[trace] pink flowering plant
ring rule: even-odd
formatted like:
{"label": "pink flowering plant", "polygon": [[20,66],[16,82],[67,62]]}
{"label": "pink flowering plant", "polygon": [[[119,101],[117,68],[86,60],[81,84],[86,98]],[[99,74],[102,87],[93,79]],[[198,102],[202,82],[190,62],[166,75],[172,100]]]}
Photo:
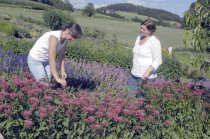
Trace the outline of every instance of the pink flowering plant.
{"label": "pink flowering plant", "polygon": [[13,76],[10,78],[0,77],[0,101],[0,131],[6,138],[60,138],[64,139],[71,138],[140,138],[150,138],[155,137],[159,138],[163,137],[170,138],[176,137],[180,138],[185,137],[207,137],[209,130],[209,120],[207,110],[209,110],[209,104],[202,100],[202,90],[191,90],[188,84],[173,83],[160,81],[152,85],[151,84],[143,85],[145,92],[145,98],[132,98],[121,92],[109,92],[105,93],[95,92],[89,92],[86,90],[73,91],[69,88],[53,90],[48,85],[34,81],[30,74],[24,72],[24,76]]}
{"label": "pink flowering plant", "polygon": [[[84,137],[89,138],[102,137],[115,137],[132,138],[139,132],[143,132],[142,127],[148,123],[146,112],[147,110],[143,108],[144,98],[134,99],[128,98],[122,93],[99,93],[93,92],[89,93],[85,91],[82,91],[70,93],[68,89],[62,89],[54,90],[50,89],[48,85],[33,80],[30,74],[26,73],[25,72],[24,77],[18,76],[13,76],[10,79],[0,78],[1,83],[0,102],[0,132],[9,138],[36,138],[40,137],[45,138],[69,138]],[[153,114],[153,120],[158,115]],[[152,115],[154,109],[149,110]]]}
{"label": "pink flowering plant", "polygon": [[[210,107],[209,100],[206,99],[206,94],[210,95],[209,92],[205,92],[205,88],[193,88],[193,84],[189,82],[172,82],[161,80],[159,80],[152,84],[144,84],[141,86],[145,91],[145,97],[146,103],[150,104],[160,111],[156,113],[163,115],[162,122],[164,125],[170,127],[165,130],[161,131],[162,137],[177,138],[209,138],[210,129],[209,122],[210,122],[209,117]],[[161,134],[159,130],[153,130],[158,132],[157,133],[153,132],[154,136],[157,134]],[[159,123],[156,123],[158,128],[161,126]]]}

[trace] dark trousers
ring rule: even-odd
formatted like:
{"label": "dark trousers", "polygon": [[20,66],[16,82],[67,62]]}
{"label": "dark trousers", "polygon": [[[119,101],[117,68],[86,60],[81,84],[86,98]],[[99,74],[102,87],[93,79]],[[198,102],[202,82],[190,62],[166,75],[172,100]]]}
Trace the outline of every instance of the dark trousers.
{"label": "dark trousers", "polygon": [[[142,78],[133,76],[134,75],[130,74],[127,84],[128,88],[128,95],[134,98],[135,97],[139,96],[144,97],[144,91],[141,87],[141,85],[144,81]],[[155,77],[154,79],[148,79],[145,83],[151,82],[149,83],[151,83],[155,81]]]}

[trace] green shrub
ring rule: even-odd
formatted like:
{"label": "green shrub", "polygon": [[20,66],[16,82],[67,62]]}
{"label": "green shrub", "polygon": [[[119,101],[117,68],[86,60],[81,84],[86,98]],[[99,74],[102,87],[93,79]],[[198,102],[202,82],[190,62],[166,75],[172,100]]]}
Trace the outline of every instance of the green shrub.
{"label": "green shrub", "polygon": [[99,29],[95,28],[91,29],[87,27],[88,28],[84,28],[84,37],[89,37],[93,39],[97,39],[96,38],[100,39],[104,39],[106,37],[106,33],[102,31]]}
{"label": "green shrub", "polygon": [[97,40],[91,39],[89,39],[85,38],[87,39],[82,39],[77,41],[71,42],[67,48],[66,56],[69,58],[80,59],[85,59],[88,61],[95,61],[97,62],[110,64],[121,67],[126,68],[130,68],[131,66],[131,60],[132,54],[130,49],[127,49],[123,47],[122,46],[120,43],[115,42],[111,42],[103,40],[102,39],[100,43],[97,43]]}
{"label": "green shrub", "polygon": [[4,33],[8,35],[13,35],[14,34],[16,30],[16,26],[13,24],[9,22],[4,21],[0,21],[0,25],[1,29],[0,27],[0,32]]}
{"label": "green shrub", "polygon": [[8,50],[10,50],[14,52],[15,53],[20,54],[18,53],[24,54],[28,54],[30,49],[32,48],[34,42],[30,40],[26,39],[19,39],[13,38],[9,38],[7,41],[2,47]]}
{"label": "green shrub", "polygon": [[17,18],[25,22],[34,23],[32,24],[40,25],[44,25],[44,22],[38,20],[28,17],[24,17],[23,15],[19,15]]}
{"label": "green shrub", "polygon": [[164,56],[163,58],[163,62],[161,66],[159,67],[158,72],[159,75],[164,77],[166,79],[177,79],[181,77],[182,72],[181,63],[176,59],[174,58],[176,57],[172,57]]}
{"label": "green shrub", "polygon": [[46,24],[49,28],[50,26],[50,29],[55,30],[61,29],[61,27],[67,23],[71,23],[75,21],[74,20],[70,15],[65,14],[60,11],[46,11],[43,15],[43,19],[45,23],[45,26]]}

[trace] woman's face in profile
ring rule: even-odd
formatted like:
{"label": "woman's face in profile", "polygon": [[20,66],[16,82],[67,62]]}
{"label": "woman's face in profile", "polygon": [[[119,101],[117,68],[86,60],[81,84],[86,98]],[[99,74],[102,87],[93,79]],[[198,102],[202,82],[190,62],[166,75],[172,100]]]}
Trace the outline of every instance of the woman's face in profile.
{"label": "woman's face in profile", "polygon": [[145,25],[141,25],[140,29],[140,33],[141,35],[146,37],[149,36],[150,36],[151,32],[149,31]]}
{"label": "woman's face in profile", "polygon": [[66,40],[70,41],[74,41],[75,39],[72,34],[70,30],[68,28],[66,31],[65,29],[66,35]]}

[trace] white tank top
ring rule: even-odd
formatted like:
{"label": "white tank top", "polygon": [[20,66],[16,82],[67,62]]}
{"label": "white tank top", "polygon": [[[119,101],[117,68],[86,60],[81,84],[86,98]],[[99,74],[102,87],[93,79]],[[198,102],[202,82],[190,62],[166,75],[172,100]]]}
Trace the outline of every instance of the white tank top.
{"label": "white tank top", "polygon": [[59,53],[62,48],[66,46],[67,41],[66,41],[62,44],[60,43],[61,31],[62,30],[57,30],[59,31],[53,31],[47,32],[40,37],[36,42],[32,48],[29,53],[29,55],[35,59],[39,60],[40,61],[44,62],[48,61],[48,48],[50,47],[49,44],[49,37],[52,35],[56,37],[58,41],[57,51],[57,55]]}

